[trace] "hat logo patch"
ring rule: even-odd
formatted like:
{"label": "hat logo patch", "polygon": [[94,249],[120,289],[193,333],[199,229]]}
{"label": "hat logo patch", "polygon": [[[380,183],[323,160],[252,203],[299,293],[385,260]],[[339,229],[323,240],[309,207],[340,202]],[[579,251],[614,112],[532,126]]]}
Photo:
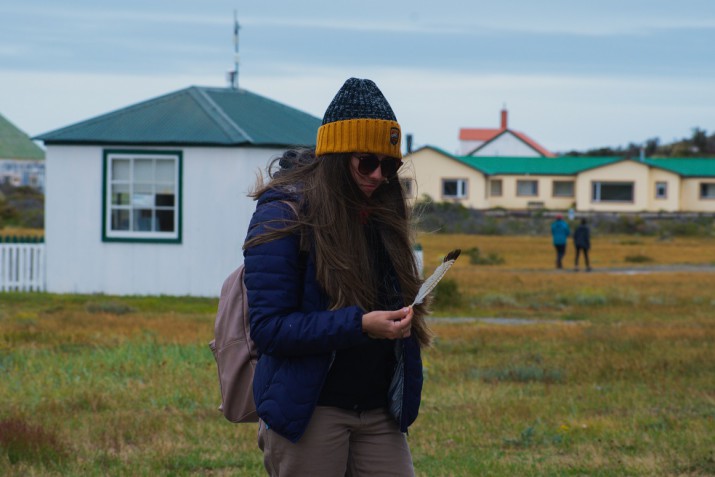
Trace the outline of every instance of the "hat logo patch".
{"label": "hat logo patch", "polygon": [[399,128],[393,127],[392,127],[390,131],[390,143],[393,145],[397,145],[399,141],[400,137],[400,132]]}

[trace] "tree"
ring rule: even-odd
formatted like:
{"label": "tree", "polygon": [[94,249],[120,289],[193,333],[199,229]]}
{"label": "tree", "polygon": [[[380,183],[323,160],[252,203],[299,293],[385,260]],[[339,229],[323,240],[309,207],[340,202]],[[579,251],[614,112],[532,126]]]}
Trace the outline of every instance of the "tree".
{"label": "tree", "polygon": [[702,154],[706,154],[708,151],[708,139],[707,134],[705,130],[698,127],[692,128],[692,136],[691,141],[693,146],[694,152]]}

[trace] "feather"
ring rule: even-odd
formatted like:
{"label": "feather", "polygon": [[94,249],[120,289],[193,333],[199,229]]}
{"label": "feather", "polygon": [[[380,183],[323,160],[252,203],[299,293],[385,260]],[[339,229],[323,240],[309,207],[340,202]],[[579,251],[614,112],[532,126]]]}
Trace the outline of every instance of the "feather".
{"label": "feather", "polygon": [[460,248],[450,251],[444,258],[443,261],[435,270],[431,276],[424,281],[417,294],[411,306],[422,303],[426,296],[433,290],[449,269],[455,262],[461,252]]}

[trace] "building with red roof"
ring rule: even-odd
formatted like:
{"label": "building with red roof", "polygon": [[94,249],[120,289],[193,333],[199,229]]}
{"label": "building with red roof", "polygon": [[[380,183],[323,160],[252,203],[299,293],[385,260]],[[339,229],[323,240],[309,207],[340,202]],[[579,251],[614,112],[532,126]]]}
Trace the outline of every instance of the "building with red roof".
{"label": "building with red roof", "polygon": [[460,145],[460,155],[469,156],[487,156],[491,157],[498,156],[521,157],[555,157],[555,155],[522,132],[513,130],[508,127],[508,112],[505,107],[501,112],[501,121],[500,128],[462,128],[459,135]]}

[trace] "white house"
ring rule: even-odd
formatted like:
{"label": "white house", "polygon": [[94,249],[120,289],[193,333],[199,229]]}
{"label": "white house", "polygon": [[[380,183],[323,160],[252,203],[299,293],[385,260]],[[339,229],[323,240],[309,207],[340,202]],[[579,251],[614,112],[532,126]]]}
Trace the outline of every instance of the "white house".
{"label": "white house", "polygon": [[554,157],[554,154],[549,151],[525,134],[521,132],[513,130],[508,127],[508,113],[507,109],[502,109],[500,128],[462,128],[459,135],[460,145],[460,155],[465,156],[492,157],[496,156],[517,157]]}
{"label": "white house", "polygon": [[99,293],[123,295],[172,295],[217,296],[224,278],[242,262],[242,243],[255,205],[247,194],[270,160],[292,146],[314,146],[320,119],[242,89],[197,87],[193,86],[38,136],[46,145],[46,219],[45,232],[47,252],[47,291],[57,293]]}

